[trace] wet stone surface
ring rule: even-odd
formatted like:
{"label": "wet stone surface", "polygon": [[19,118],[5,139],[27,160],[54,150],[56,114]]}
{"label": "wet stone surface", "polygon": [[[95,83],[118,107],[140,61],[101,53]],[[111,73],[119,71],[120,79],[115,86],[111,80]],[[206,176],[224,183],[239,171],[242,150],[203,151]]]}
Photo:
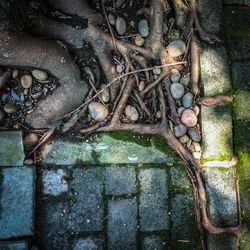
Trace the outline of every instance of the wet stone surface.
{"label": "wet stone surface", "polygon": [[6,242],[0,242],[0,249],[5,250],[27,250],[29,249],[28,246],[27,242],[23,241],[12,241],[8,242],[8,241]]}

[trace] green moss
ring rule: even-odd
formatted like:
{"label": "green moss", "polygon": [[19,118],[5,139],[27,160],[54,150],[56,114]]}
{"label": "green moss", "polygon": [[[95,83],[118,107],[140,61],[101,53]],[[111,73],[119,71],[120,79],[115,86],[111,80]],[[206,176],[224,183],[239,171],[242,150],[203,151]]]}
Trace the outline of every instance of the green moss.
{"label": "green moss", "polygon": [[159,136],[155,136],[152,138],[152,142],[156,149],[157,149],[167,155],[173,158],[174,161],[178,161],[179,160],[179,156],[167,145],[165,139],[163,137]]}
{"label": "green moss", "polygon": [[141,146],[146,147],[150,147],[151,145],[150,141],[150,137],[149,136],[139,135],[135,133],[130,132],[116,131],[114,132],[109,133],[110,137],[112,137],[114,139],[122,141],[135,143]]}

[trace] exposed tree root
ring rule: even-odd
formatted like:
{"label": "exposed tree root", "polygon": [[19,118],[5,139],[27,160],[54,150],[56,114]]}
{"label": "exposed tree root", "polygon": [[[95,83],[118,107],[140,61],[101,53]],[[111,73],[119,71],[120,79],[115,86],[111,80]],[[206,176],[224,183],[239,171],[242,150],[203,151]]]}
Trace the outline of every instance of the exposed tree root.
{"label": "exposed tree root", "polygon": [[[87,134],[91,132],[130,131],[140,134],[159,135],[163,137],[168,145],[177,153],[183,161],[193,187],[194,205],[203,248],[207,248],[204,239],[204,229],[213,234],[227,232],[239,234],[241,228],[240,219],[237,227],[221,227],[213,225],[208,216],[206,208],[207,204],[205,186],[202,180],[202,166],[193,156],[190,150],[183,146],[172,132],[168,122],[170,117],[177,125],[181,122],[176,110],[176,103],[170,92],[170,75],[172,68],[179,68],[187,62],[179,62],[170,57],[164,45],[163,37],[164,1],[160,0],[152,0],[149,11],[150,32],[143,47],[139,47],[133,44],[124,42],[102,30],[99,25],[102,21],[101,15],[90,8],[85,0],[49,0],[50,4],[55,8],[69,15],[76,15],[88,20],[88,26],[82,30],[44,16],[36,16],[30,24],[34,34],[60,40],[78,48],[83,47],[84,42],[90,43],[95,51],[107,80],[111,95],[111,101],[109,105],[110,114],[104,121],[93,123],[93,127],[87,127],[84,123],[80,133]],[[62,86],[40,104],[36,111],[27,118],[30,124],[36,127],[37,124],[45,125],[65,118],[65,114],[60,113],[60,107],[69,98],[64,94],[69,91],[69,87],[74,87],[73,96],[75,100],[66,112],[66,117],[68,117],[85,106],[98,96],[104,89],[97,91],[95,95],[82,104],[82,100],[86,96],[85,85],[81,83],[78,69],[64,49],[57,44],[48,41],[41,43],[39,39],[33,38],[28,39],[21,36],[15,36],[10,33],[1,33],[0,38],[0,52],[9,56],[0,57],[0,64],[43,68],[59,79]],[[180,8],[184,16],[189,14],[186,24],[177,18],[177,23],[182,29],[186,39],[190,41],[189,47],[191,60],[191,90],[196,97],[199,90],[198,82],[199,78],[199,48],[196,34],[204,41],[211,43],[220,40],[215,36],[211,35],[202,30],[197,17],[195,0],[184,1],[176,0],[173,2],[177,15]],[[144,122],[128,122],[124,117],[125,106],[133,99],[148,119],[153,118],[148,105],[153,107],[154,112],[159,108],[161,112],[161,121],[150,124]],[[112,52],[117,52],[126,61],[127,72],[120,76],[116,73],[112,57]],[[223,101],[231,101],[229,97],[218,96],[200,99],[198,103],[205,105],[211,105]],[[140,93],[135,89],[138,82],[138,73],[144,72],[147,84],[144,90]],[[153,62],[161,67],[162,71],[158,78],[153,81],[151,71],[154,67],[146,68]],[[55,103],[50,107],[49,113],[45,111],[49,103]],[[143,67],[138,69],[133,65],[135,61],[138,67]],[[152,101],[148,104],[150,97]],[[49,114],[44,117],[44,113]],[[10,53],[13,49],[14,53]]]}

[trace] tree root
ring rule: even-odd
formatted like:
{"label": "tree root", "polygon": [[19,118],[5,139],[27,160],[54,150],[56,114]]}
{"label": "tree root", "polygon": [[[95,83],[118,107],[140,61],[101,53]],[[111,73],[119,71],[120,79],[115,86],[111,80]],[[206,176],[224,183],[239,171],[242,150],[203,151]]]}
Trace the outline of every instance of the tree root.
{"label": "tree root", "polygon": [[[167,54],[163,41],[164,4],[162,0],[152,0],[149,10],[150,32],[144,47],[139,47],[130,43],[126,43],[113,36],[106,33],[99,26],[101,19],[99,14],[90,8],[85,0],[49,0],[50,4],[55,8],[69,15],[78,15],[88,21],[88,26],[83,29],[78,29],[67,24],[42,16],[38,16],[30,23],[34,34],[61,40],[78,48],[83,47],[83,42],[89,42],[95,51],[107,80],[111,95],[111,101],[107,107],[112,111],[104,121],[98,123],[94,123],[92,127],[83,126],[80,132],[86,134],[92,132],[129,131],[140,134],[159,135],[163,137],[168,145],[178,154],[183,161],[193,187],[194,206],[203,248],[205,250],[204,235],[205,230],[213,234],[228,232],[236,234],[240,233],[241,225],[239,219],[239,225],[235,227],[219,227],[212,224],[207,214],[206,190],[201,176],[202,166],[193,156],[190,150],[182,145],[172,132],[168,124],[170,117],[177,125],[181,122],[176,110],[176,103],[170,92],[170,77],[171,69],[187,62],[177,62]],[[68,117],[85,106],[98,96],[104,89],[99,91],[84,103],[80,105],[85,95],[86,85],[81,83],[78,69],[64,49],[55,43],[48,42],[40,43],[40,40],[33,38],[28,39],[8,33],[0,36],[0,51],[9,56],[0,58],[0,64],[43,68],[59,79],[62,86],[43,102],[39,106],[35,112],[28,117],[28,121],[33,125],[38,125],[33,120],[39,121],[39,124],[47,124],[60,120],[66,116],[57,109],[67,101],[69,89],[73,86],[72,97],[77,99],[70,107],[66,115]],[[186,23],[182,28],[186,39],[190,39],[191,67],[191,90],[196,97],[199,89],[198,83],[199,79],[199,49],[195,31],[202,40],[211,43],[220,40],[215,36],[208,34],[202,30],[197,17],[195,0],[182,1],[173,0],[176,11],[180,5],[184,14],[189,13],[189,17]],[[133,97],[150,120],[152,115],[149,108],[150,102],[154,110],[160,109],[162,122],[150,124],[140,121],[128,123],[123,114],[127,104]],[[127,72],[120,76],[116,73],[112,57],[112,52],[118,52],[126,62]],[[145,89],[139,93],[135,89],[136,81],[138,84],[138,73],[144,73],[148,82]],[[201,99],[197,102],[204,105],[210,105],[222,101],[229,101],[228,97],[219,97],[207,99]],[[154,67],[145,68],[153,62],[163,70],[156,80],[152,81],[152,73],[150,72]],[[46,107],[49,102],[56,103],[50,108],[48,116],[42,116],[43,121],[36,117],[46,112]],[[139,65],[143,69],[134,69],[133,60]],[[146,97],[154,97],[151,103]],[[60,97],[58,92],[63,93]]]}

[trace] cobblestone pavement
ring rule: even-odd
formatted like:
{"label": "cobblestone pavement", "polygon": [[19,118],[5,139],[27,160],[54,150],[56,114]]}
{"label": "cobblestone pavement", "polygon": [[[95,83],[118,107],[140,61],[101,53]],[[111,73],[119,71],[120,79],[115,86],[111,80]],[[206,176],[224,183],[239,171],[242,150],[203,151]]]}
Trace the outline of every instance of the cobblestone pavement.
{"label": "cobblestone pavement", "polygon": [[[191,185],[181,164],[173,153],[164,151],[159,140],[131,135],[129,141],[120,136],[103,135],[88,141],[75,141],[55,139],[43,147],[41,154],[41,164],[37,166],[23,166],[24,154],[22,142],[22,133],[18,131],[12,132],[0,131],[0,250],[36,250],[35,245],[48,250],[129,249],[159,250],[164,249],[201,249],[200,241],[194,214]],[[200,116],[202,131],[202,161],[204,165],[204,180],[206,185],[208,200],[208,212],[213,223],[220,226],[233,226],[238,223],[236,176],[240,178],[240,190],[243,222],[245,227],[240,244],[240,249],[246,250],[250,249],[250,112],[250,12],[247,0],[226,0],[222,1],[210,0],[201,0],[199,4],[202,26],[209,32],[225,37],[225,44],[217,46],[204,46],[201,55],[201,83],[204,95],[229,94],[234,93],[234,105],[222,104],[211,107],[202,107]],[[206,234],[207,248],[212,250],[239,249],[236,237],[228,234],[214,235]],[[235,152],[240,159],[236,169],[231,163],[231,158]]]}

